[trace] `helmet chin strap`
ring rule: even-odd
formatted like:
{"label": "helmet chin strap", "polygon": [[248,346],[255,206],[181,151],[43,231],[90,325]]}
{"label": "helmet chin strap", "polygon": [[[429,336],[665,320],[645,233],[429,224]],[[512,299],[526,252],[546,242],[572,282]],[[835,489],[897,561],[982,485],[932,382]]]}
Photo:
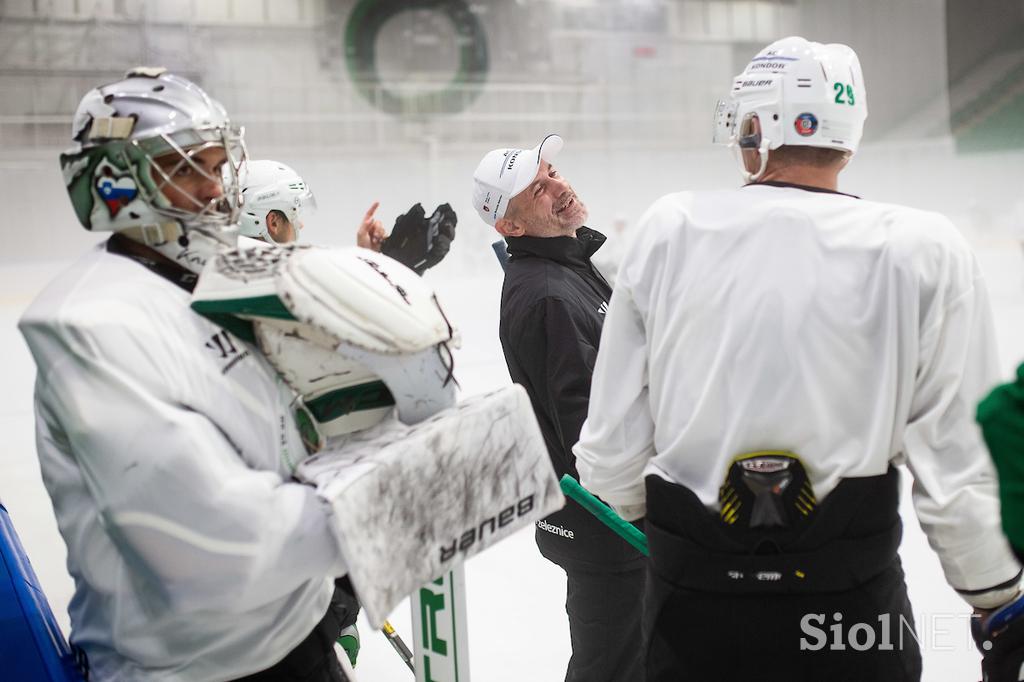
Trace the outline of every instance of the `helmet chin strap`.
{"label": "helmet chin strap", "polygon": [[740,167],[740,171],[745,183],[753,183],[758,181],[766,170],[768,159],[770,141],[766,138],[762,138],[758,151],[759,159],[759,170],[755,173],[751,173],[746,170],[746,166],[743,159],[742,151],[739,147],[738,160]]}

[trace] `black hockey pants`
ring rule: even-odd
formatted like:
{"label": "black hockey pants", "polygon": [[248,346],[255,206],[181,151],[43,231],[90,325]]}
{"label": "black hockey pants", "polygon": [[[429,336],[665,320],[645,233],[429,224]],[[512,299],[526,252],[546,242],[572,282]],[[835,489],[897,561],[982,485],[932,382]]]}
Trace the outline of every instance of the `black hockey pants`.
{"label": "black hockey pants", "polygon": [[[898,513],[898,475],[892,468],[886,476],[844,479],[818,508],[810,524],[793,537],[782,537],[774,552],[750,554],[751,535],[738,538],[686,488],[653,476],[647,478],[647,516],[645,525],[651,552],[645,594],[646,679],[650,682],[822,682],[917,682],[921,675],[921,659],[901,565],[897,553],[902,529]],[[765,552],[765,544],[758,541],[759,552]]]}

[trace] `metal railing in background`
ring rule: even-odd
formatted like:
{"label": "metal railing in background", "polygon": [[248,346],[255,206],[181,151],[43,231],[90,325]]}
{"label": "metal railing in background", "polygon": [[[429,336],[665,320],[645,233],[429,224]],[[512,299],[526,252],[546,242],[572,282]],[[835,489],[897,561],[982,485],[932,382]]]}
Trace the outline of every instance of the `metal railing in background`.
{"label": "metal railing in background", "polygon": [[[722,84],[732,75],[729,64],[722,73],[705,69],[730,61],[729,42],[766,39],[793,24],[797,0],[659,0],[643,11],[626,1],[582,3],[534,2],[512,6],[501,0],[478,0],[467,5],[489,32],[492,67],[483,82],[457,82],[451,74],[405,73],[395,80],[359,82],[346,72],[342,28],[356,0],[177,0],[156,3],[143,0],[0,0],[0,149],[0,156],[16,150],[63,148],[67,144],[71,113],[87,89],[120,77],[126,67],[139,63],[162,64],[199,82],[250,130],[250,139],[268,145],[310,148],[401,147],[430,139],[448,145],[498,139],[527,139],[556,128],[583,144],[687,144],[707,141],[711,106],[719,94],[704,83]],[[513,19],[528,26],[530,20],[550,20],[548,32],[528,32],[511,42],[491,29]],[[692,45],[718,45],[713,55]]]}
{"label": "metal railing in background", "polygon": [[[210,88],[228,107],[233,119],[247,128],[247,137],[265,146],[307,148],[388,148],[419,144],[426,136],[448,145],[472,145],[496,139],[527,140],[548,130],[558,130],[580,143],[601,144],[613,139],[616,144],[683,144],[707,142],[710,114],[699,106],[701,100],[714,101],[714,93],[665,106],[641,108],[638,104],[657,96],[649,87],[592,83],[487,83],[484,94],[457,114],[435,115],[429,98],[473,98],[468,86],[418,81],[387,85],[389,93],[400,93],[409,106],[398,116],[375,109],[346,84],[332,83],[297,84],[275,90],[278,102],[306,104],[298,110],[252,111],[230,106],[234,97],[228,84]],[[69,142],[71,114],[0,114],[0,150],[64,148]],[[385,86],[376,86],[375,90],[382,98]]]}

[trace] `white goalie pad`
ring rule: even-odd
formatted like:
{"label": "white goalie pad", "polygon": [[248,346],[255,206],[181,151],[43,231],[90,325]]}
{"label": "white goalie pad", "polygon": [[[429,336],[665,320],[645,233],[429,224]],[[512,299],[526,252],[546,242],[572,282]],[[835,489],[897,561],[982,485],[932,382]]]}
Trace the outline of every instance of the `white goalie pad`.
{"label": "white goalie pad", "polygon": [[[278,248],[238,249],[219,256],[204,269],[192,298],[192,309],[215,320],[226,315],[251,320],[255,339],[268,360],[311,409],[321,440],[370,426],[385,415],[393,397],[401,420],[410,424],[453,404],[455,387],[450,347],[459,345],[457,330],[451,327],[431,287],[403,264],[369,250],[358,248],[332,249],[307,246],[290,246]],[[352,409],[334,409],[350,402]]]}
{"label": "white goalie pad", "polygon": [[353,386],[380,379],[377,375],[353,359],[336,351],[340,341],[319,330],[300,322],[282,320],[258,319],[254,321],[254,332],[260,348],[288,385],[308,400],[314,399],[331,390]]}
{"label": "white goalie pad", "polygon": [[276,282],[279,297],[298,320],[320,329],[351,345],[378,353],[393,354],[412,353],[444,342],[459,343],[430,286],[412,270],[392,259],[370,250],[354,247],[345,249],[311,249],[298,253],[281,267]]}
{"label": "white goalie pad", "polygon": [[370,250],[357,247],[336,249],[295,245],[271,249],[236,249],[214,258],[203,271],[192,297],[192,308],[201,313],[232,314],[251,319],[261,318],[291,320],[306,324],[330,338],[378,353],[393,354],[412,353],[442,343],[459,344],[458,333],[449,323],[431,287],[410,269],[392,259]]}
{"label": "white goalie pad", "polygon": [[[372,426],[385,417],[395,407],[389,400],[384,404],[361,404],[332,415],[314,408],[323,401],[330,405],[344,399],[346,394],[380,383],[380,377],[348,356],[327,348],[338,342],[325,334],[303,323],[278,320],[254,319],[253,330],[261,351],[287,384],[301,396],[317,431],[316,445],[306,443],[313,451],[326,440]],[[454,391],[438,382],[434,385],[421,384],[416,388],[427,397],[450,393],[454,402]]]}
{"label": "white goalie pad", "polygon": [[451,407],[455,402],[455,382],[453,376],[453,360],[447,348],[442,344],[413,354],[397,357],[354,347],[344,343],[339,346],[340,352],[370,368],[381,378],[391,391],[400,421],[406,424],[414,424],[444,409]]}
{"label": "white goalie pad", "polygon": [[[332,392],[381,380],[388,386],[398,411],[399,419],[407,424],[415,423],[441,410],[452,406],[455,401],[455,383],[452,376],[453,360],[445,344],[439,344],[416,352],[400,355],[375,352],[333,339],[308,325],[296,322],[260,319],[254,321],[254,331],[261,350],[285,381],[309,403]],[[343,419],[340,424],[322,424],[324,434],[329,437],[355,429],[346,427],[361,423],[360,429],[371,424]]]}
{"label": "white goalie pad", "polygon": [[521,528],[561,508],[565,502],[527,396],[521,386],[513,385],[492,393],[473,397],[412,427],[391,419],[347,437],[337,447],[305,460],[296,471],[298,479],[315,484],[319,494],[331,503],[335,513],[335,526],[352,582],[372,626],[379,627],[401,600],[420,587]]}
{"label": "white goalie pad", "polygon": [[278,266],[298,248],[240,248],[223,253],[208,261],[202,272],[193,293],[191,305],[197,312],[242,313],[243,308],[246,313],[257,310],[256,304],[276,297],[275,277]]}

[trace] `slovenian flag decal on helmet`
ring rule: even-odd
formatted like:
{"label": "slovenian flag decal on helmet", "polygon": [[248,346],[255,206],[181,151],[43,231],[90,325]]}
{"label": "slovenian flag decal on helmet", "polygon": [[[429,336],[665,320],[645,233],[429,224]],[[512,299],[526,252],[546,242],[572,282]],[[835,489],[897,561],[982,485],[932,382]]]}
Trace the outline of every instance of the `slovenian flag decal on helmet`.
{"label": "slovenian flag decal on helmet", "polygon": [[134,180],[130,175],[116,176],[109,165],[105,165],[101,168],[95,184],[97,192],[108,208],[111,218],[116,217],[121,208],[132,202],[138,194],[138,189]]}

